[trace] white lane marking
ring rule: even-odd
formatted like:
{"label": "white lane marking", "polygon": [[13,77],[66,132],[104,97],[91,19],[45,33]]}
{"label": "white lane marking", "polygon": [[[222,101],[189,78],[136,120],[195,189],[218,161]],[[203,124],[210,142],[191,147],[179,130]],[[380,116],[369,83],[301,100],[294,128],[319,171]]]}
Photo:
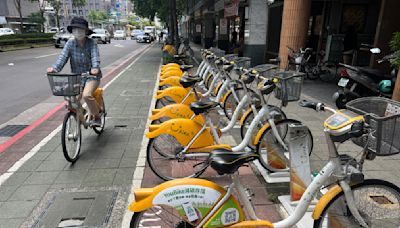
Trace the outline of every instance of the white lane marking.
{"label": "white lane marking", "polygon": [[53,53],[51,54],[43,55],[35,57],[34,58],[36,59],[43,58],[55,55],[60,54],[58,53]]}
{"label": "white lane marking", "polygon": [[[57,128],[53,131],[40,142],[35,146],[26,154],[4,173],[0,176],[0,186],[15,172],[27,161],[33,156],[46,144],[60,131],[61,131],[62,125],[61,123]],[[124,73],[138,60],[147,52],[151,49],[149,47],[148,49],[141,53],[138,57],[116,76],[103,87],[104,90],[110,85],[118,78]]]}
{"label": "white lane marking", "polygon": [[114,45],[116,47],[122,47],[120,48],[124,47],[124,45],[118,44]]}
{"label": "white lane marking", "polygon": [[[147,145],[149,140],[146,136],[147,132],[148,132],[148,128],[146,127],[144,131],[140,150],[134,173],[133,180],[132,179],[131,193],[128,198],[127,205],[130,205],[134,200],[133,190],[141,187],[141,183],[143,179],[145,165],[146,151]],[[160,61],[159,67],[159,71],[157,72],[157,76],[155,86],[153,91],[152,100],[149,108],[148,117],[153,113],[151,112],[154,106],[156,101],[154,97],[155,97],[157,91],[159,86],[159,79],[161,71],[162,59]],[[121,228],[129,227],[130,225],[130,221],[133,214],[130,210],[126,210],[124,217],[122,221]],[[149,126],[150,122],[150,121],[149,117],[147,120],[146,126]]]}
{"label": "white lane marking", "polygon": [[8,63],[9,66],[14,66],[14,63]]}

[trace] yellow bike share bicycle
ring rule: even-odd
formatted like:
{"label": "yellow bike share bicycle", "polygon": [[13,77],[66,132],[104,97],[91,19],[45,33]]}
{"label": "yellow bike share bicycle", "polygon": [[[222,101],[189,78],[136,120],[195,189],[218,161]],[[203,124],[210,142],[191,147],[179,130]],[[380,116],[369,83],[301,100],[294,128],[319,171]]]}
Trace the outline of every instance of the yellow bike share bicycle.
{"label": "yellow bike share bicycle", "polygon": [[88,73],[80,74],[71,74],[49,73],[47,75],[52,92],[54,96],[63,96],[66,102],[66,108],[68,111],[65,115],[63,122],[61,136],[63,153],[66,160],[72,163],[76,162],[80,153],[82,136],[81,129],[82,125],[85,129],[89,127],[91,128],[99,135],[103,132],[105,125],[106,110],[102,94],[103,94],[103,88],[97,88],[93,95],[101,115],[101,124],[98,126],[92,126],[87,111],[83,106],[81,102],[81,94],[85,85],[87,80],[96,77]]}

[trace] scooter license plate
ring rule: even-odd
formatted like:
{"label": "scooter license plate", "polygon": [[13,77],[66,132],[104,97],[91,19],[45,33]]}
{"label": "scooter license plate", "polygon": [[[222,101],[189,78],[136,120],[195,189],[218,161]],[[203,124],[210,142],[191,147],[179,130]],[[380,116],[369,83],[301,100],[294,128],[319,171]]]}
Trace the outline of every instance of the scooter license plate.
{"label": "scooter license plate", "polygon": [[346,87],[346,86],[349,81],[349,79],[347,78],[341,78],[338,83],[338,86],[342,87]]}

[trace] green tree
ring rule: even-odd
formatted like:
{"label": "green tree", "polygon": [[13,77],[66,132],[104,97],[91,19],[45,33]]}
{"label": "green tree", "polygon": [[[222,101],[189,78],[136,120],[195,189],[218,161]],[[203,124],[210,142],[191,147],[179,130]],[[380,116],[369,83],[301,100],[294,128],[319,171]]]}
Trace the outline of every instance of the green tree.
{"label": "green tree", "polygon": [[51,5],[54,9],[55,10],[55,14],[56,20],[57,28],[60,29],[60,19],[59,12],[61,7],[61,3],[60,0],[47,0],[47,2],[51,4]]}
{"label": "green tree", "polygon": [[82,7],[86,5],[86,0],[72,0],[72,6],[78,8]]}
{"label": "green tree", "polygon": [[100,23],[101,23],[109,19],[109,15],[104,11],[97,11],[91,10],[88,15],[88,19],[91,24]]}
{"label": "green tree", "polygon": [[43,33],[44,31],[44,25],[45,19],[42,13],[40,12],[34,12],[29,15],[28,16],[28,21],[32,23],[38,24],[40,27],[40,29]]}

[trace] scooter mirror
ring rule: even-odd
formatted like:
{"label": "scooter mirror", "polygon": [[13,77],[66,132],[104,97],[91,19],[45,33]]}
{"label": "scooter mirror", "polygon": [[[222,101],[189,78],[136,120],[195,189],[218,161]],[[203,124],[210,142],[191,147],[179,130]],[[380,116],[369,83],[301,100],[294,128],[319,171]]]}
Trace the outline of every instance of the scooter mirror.
{"label": "scooter mirror", "polygon": [[379,48],[374,48],[370,49],[370,52],[374,54],[378,54],[382,52],[381,51]]}

